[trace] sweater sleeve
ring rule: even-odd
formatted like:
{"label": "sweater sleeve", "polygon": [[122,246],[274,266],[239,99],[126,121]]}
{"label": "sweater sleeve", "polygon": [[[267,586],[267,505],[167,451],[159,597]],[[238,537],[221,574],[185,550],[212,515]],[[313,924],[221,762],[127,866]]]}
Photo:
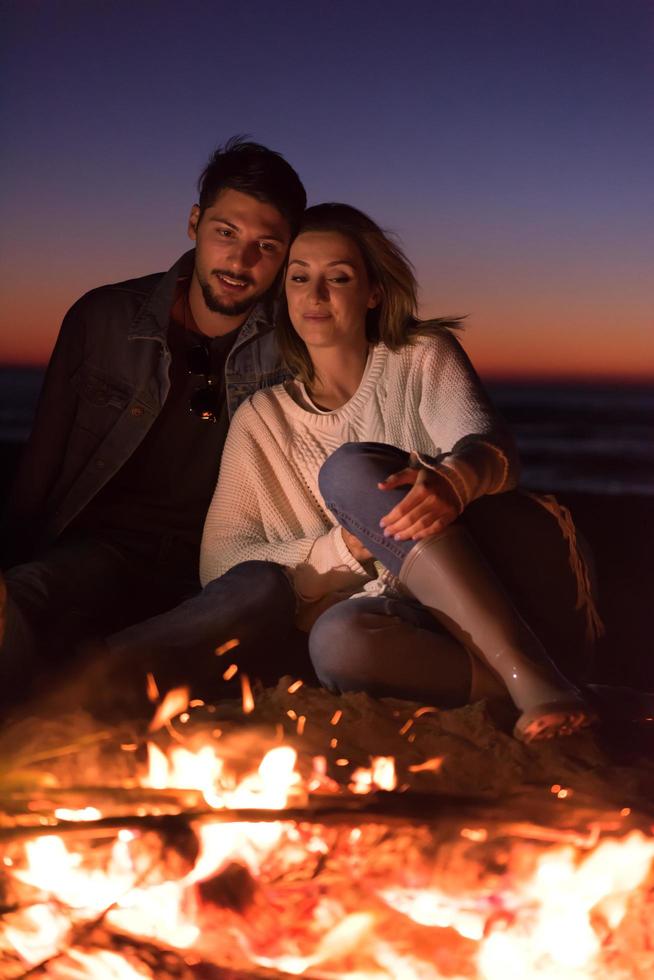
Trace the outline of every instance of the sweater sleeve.
{"label": "sweater sleeve", "polygon": [[519,460],[513,436],[491,402],[461,345],[450,333],[444,333],[425,345],[425,355],[422,367],[420,414],[424,425],[439,447],[439,453],[435,462],[418,455],[421,462],[438,473],[447,481],[458,499],[462,510],[474,500],[486,494],[501,493],[516,486],[519,470]]}
{"label": "sweater sleeve", "polygon": [[292,575],[297,593],[304,601],[313,601],[331,592],[364,584],[371,577],[349,552],[342,539],[339,527],[331,526],[325,517],[323,534],[307,536],[298,515],[297,501],[302,496],[301,479],[281,452],[276,459],[256,435],[263,424],[249,400],[238,409],[230,426],[222,458],[219,478],[205,522],[200,555],[200,579],[203,586],[237,564],[250,560],[273,561],[288,568]]}

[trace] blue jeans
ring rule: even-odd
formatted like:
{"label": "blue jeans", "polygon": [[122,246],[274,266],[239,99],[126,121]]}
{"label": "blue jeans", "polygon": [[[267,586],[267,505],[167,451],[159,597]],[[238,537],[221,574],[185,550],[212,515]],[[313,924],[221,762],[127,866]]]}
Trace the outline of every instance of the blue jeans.
{"label": "blue jeans", "polygon": [[191,566],[191,561],[184,562],[177,548],[168,555],[163,542],[157,559],[145,560],[106,540],[70,536],[59,541],[34,560],[13,567],[5,573],[7,589],[6,630],[0,657],[0,701],[11,703],[28,697],[36,685],[50,673],[60,674],[65,664],[73,659],[79,644],[174,605],[197,588],[190,573],[186,579],[179,571],[182,565]]}
{"label": "blue jeans", "polygon": [[[361,690],[400,697],[426,699],[436,704],[465,703],[469,691],[470,667],[466,651],[440,627],[426,610],[410,600],[379,598],[350,599],[331,608],[317,620],[310,637],[310,653],[320,682],[334,690]],[[519,611],[541,640],[557,665],[574,679],[583,679],[588,667],[590,653],[585,636],[585,616],[577,606],[577,587],[567,543],[556,520],[527,494],[516,491],[482,498],[470,504],[458,520],[465,525]],[[358,538],[383,565],[396,576],[414,543],[385,537],[378,521],[406,496],[409,486],[380,491],[376,484],[409,464],[409,454],[395,447],[377,443],[345,443],[324,462],[318,478],[323,499],[340,524]]]}
{"label": "blue jeans", "polygon": [[[139,623],[106,638],[102,670],[107,678],[128,677],[140,687],[129,707],[136,708],[144,705],[139,693],[144,689],[146,672],[153,674],[161,691],[184,685],[191,688],[191,696],[211,700],[240,693],[238,675],[228,688],[221,675],[229,664],[236,663],[242,672],[271,684],[285,674],[314,679],[306,647],[306,637],[294,628],[296,595],[286,571],[275,563],[254,560],[241,563],[210,583],[196,595],[164,613]],[[232,639],[238,639],[238,645],[223,656],[216,656],[215,649]],[[115,684],[110,681],[114,703],[116,694]]]}
{"label": "blue jeans", "polygon": [[468,701],[471,684],[471,662],[466,650],[446,632],[426,609],[412,600],[380,596],[347,599],[331,607],[316,620],[309,637],[310,656],[317,676],[322,685],[334,692],[364,691],[374,697],[393,697],[433,704],[445,708],[460,706]]}
{"label": "blue jeans", "polygon": [[0,657],[0,702],[6,707],[59,688],[64,692],[74,685],[83,706],[92,710],[101,702],[108,709],[122,698],[125,707],[142,708],[145,673],[153,672],[162,690],[188,683],[196,697],[225,695],[221,674],[228,663],[214,655],[215,648],[228,639],[239,638],[241,646],[230,655],[247,673],[271,681],[288,672],[313,678],[305,638],[294,628],[295,596],[285,571],[274,563],[244,562],[198,593],[199,581],[176,575],[176,554],[161,554],[158,561],[133,555],[104,541],[80,538],[60,542],[38,559],[7,571],[7,627]]}
{"label": "blue jeans", "polygon": [[[425,700],[444,708],[467,703],[471,681],[470,659],[465,649],[451,637],[428,611],[416,601],[382,596],[350,599],[333,606],[316,621],[309,637],[309,649],[316,674],[323,685],[334,691],[361,690],[375,696],[391,696],[413,700]],[[335,450],[322,466],[319,476],[319,486],[326,504],[342,526],[360,539],[378,560],[396,576],[414,542],[385,538],[379,520],[405,497],[409,488],[405,486],[390,490],[379,490],[376,484],[409,464],[409,454],[394,447],[376,443],[347,443]]]}
{"label": "blue jeans", "polygon": [[391,537],[384,537],[379,521],[405,497],[411,487],[403,486],[388,490],[378,490],[377,483],[409,465],[409,453],[379,442],[345,443],[332,453],[322,466],[319,475],[319,487],[326,504],[341,526],[355,535],[384,566],[397,576],[404,559],[414,545],[413,541],[396,541]]}

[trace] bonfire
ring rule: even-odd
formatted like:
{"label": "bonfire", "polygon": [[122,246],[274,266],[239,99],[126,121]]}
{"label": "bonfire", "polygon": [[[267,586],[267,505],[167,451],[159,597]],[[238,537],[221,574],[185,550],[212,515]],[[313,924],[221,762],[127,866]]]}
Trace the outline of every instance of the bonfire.
{"label": "bonfire", "polygon": [[99,980],[296,977],[357,980],[523,980],[622,980],[654,976],[654,827],[646,799],[652,799],[654,770],[648,762],[608,752],[596,734],[585,732],[555,743],[525,747],[510,737],[510,724],[484,703],[453,711],[357,695],[336,697],[286,678],[274,689],[256,691],[234,670],[243,697],[217,704],[189,700],[186,688],[159,695],[154,677],[148,679],[154,714],[149,724],[102,729],[81,715],[34,730],[28,718],[2,750],[7,763],[0,781],[0,978],[39,977]]}

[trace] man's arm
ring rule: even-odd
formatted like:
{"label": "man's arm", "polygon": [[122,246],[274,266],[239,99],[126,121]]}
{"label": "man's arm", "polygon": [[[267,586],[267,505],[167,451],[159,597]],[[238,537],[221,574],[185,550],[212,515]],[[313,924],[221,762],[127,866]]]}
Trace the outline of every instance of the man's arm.
{"label": "man's arm", "polygon": [[65,452],[70,430],[77,408],[77,394],[70,381],[83,360],[85,325],[76,304],[67,314],[62,325],[45,376],[30,437],[23,452],[9,496],[7,508],[2,524],[3,562],[11,564],[30,556],[41,534],[46,516],[48,497],[57,478]]}

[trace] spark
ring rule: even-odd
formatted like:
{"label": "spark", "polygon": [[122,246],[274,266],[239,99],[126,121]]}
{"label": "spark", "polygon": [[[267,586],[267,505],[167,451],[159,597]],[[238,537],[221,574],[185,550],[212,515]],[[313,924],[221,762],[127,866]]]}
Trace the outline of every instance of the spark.
{"label": "spark", "polygon": [[214,652],[216,656],[221,656],[240,645],[240,641],[235,638],[227,641],[221,645],[216,648]]}
{"label": "spark", "polygon": [[244,714],[250,714],[254,709],[254,700],[249,679],[246,674],[241,674],[241,685],[243,710]]}
{"label": "spark", "polygon": [[146,675],[146,691],[148,699],[153,702],[159,699],[159,690],[154,676],[150,671]]}
{"label": "spark", "polygon": [[223,672],[223,679],[228,682],[238,671],[238,666],[233,663]]}
{"label": "spark", "polygon": [[431,771],[438,772],[443,764],[444,757],[433,757],[422,763],[409,766],[408,769],[411,772]]}
{"label": "spark", "polygon": [[167,692],[162,701],[157,708],[149,726],[149,731],[153,732],[158,730],[174,717],[185,711],[188,705],[189,693],[189,688],[184,686],[173,689]]}

